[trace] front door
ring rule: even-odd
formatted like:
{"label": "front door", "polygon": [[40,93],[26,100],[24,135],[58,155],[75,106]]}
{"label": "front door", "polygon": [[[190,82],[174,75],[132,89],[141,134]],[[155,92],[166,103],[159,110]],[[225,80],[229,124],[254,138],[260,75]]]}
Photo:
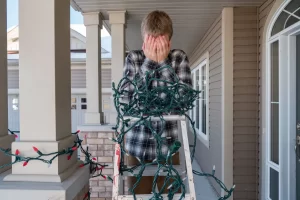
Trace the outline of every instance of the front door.
{"label": "front door", "polygon": [[71,105],[72,121],[72,132],[76,132],[79,126],[84,124],[84,120],[85,114],[87,107],[87,102],[86,95],[72,95]]}
{"label": "front door", "polygon": [[[20,119],[19,106],[19,95],[17,94],[11,94],[9,95],[8,96],[8,128],[12,131],[20,131],[20,124],[19,117]],[[19,139],[19,133],[15,133],[18,135],[17,142]]]}
{"label": "front door", "polygon": [[296,97],[297,95],[296,103],[297,111],[296,118],[297,122],[296,141],[296,146],[295,150],[296,156],[296,186],[297,200],[300,200],[300,35],[296,36],[296,72],[297,76],[296,77],[296,85],[297,83],[296,90]]}

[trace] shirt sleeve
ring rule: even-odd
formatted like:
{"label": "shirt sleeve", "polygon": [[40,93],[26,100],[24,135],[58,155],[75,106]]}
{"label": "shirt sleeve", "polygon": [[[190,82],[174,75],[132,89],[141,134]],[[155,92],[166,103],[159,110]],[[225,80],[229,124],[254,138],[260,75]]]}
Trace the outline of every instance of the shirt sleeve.
{"label": "shirt sleeve", "polygon": [[124,103],[129,104],[129,103],[133,96],[134,90],[134,88],[130,81],[133,81],[134,78],[136,73],[135,67],[133,62],[131,53],[129,53],[126,58],[125,60],[125,64],[123,70],[123,77],[125,77],[128,79],[124,79],[122,83],[121,84],[120,88],[121,92],[123,89],[123,96],[120,98],[123,104]]}
{"label": "shirt sleeve", "polygon": [[182,51],[181,57],[180,61],[178,64],[177,69],[175,70],[180,80],[180,82],[189,86],[192,87],[192,79],[191,72],[189,64],[189,61],[187,55],[183,52]]}

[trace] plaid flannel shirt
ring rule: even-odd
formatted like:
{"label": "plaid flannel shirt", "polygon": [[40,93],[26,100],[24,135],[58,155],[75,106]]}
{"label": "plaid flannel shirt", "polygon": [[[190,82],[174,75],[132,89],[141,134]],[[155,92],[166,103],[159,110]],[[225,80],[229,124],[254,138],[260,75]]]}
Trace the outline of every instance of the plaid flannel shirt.
{"label": "plaid flannel shirt", "polygon": [[[192,87],[192,81],[188,58],[184,51],[180,50],[171,50],[167,58],[162,62],[158,63],[151,60],[145,57],[144,52],[140,50],[135,50],[137,51],[132,51],[127,55],[123,72],[125,77],[126,75],[131,81],[138,72],[140,77],[144,77],[147,71],[150,71],[167,65],[172,66],[181,82],[186,84]],[[135,127],[125,135],[125,148],[130,155],[138,158],[142,160],[152,160],[156,158],[156,141],[153,136],[149,128],[143,125],[140,125]],[[158,133],[162,133],[161,137],[167,137],[167,142],[162,145],[162,152],[165,156],[168,151],[170,146],[177,140],[178,136],[178,127],[177,122],[171,121],[166,121],[164,129],[162,131],[163,125],[161,121],[152,121],[152,128]],[[173,77],[171,76],[170,71],[167,69],[156,75],[156,78],[167,80],[171,81]],[[129,92],[128,98],[122,98],[123,102],[130,102],[130,97],[133,92],[133,88],[128,85],[124,84],[122,88],[128,90]],[[152,81],[152,87],[157,87],[157,81]],[[159,82],[159,86],[166,83]]]}

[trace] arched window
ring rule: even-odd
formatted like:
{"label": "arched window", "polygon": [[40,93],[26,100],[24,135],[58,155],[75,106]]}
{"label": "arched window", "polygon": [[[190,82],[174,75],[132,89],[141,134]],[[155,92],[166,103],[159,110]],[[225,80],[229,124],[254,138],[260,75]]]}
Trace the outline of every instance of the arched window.
{"label": "arched window", "polygon": [[285,29],[300,21],[300,0],[292,0],[282,11],[275,23],[272,30],[271,35],[271,36],[275,35]]}

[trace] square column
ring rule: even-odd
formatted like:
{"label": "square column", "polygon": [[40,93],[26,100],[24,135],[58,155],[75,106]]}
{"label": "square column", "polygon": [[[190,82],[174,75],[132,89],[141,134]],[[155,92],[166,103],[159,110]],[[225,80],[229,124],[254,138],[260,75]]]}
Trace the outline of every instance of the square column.
{"label": "square column", "polygon": [[[20,72],[20,142],[14,142],[12,146],[12,153],[19,149],[20,155],[28,157],[36,157],[39,155],[33,150],[33,146],[37,148],[44,153],[51,153],[60,151],[66,148],[72,147],[76,138],[71,135],[71,91],[70,58],[70,0],[49,0],[45,1],[37,0],[27,0],[19,2]],[[68,155],[62,155],[52,161],[52,165],[39,161],[32,160],[24,167],[24,162],[15,163],[12,167],[12,174],[4,178],[5,181],[27,181],[50,182],[61,182],[68,178],[78,167],[77,152],[76,150],[70,160],[66,159]]]}
{"label": "square column", "polygon": [[103,122],[102,101],[101,64],[101,39],[102,19],[102,15],[98,12],[91,13],[83,13],[84,19],[84,24],[86,27],[86,86],[87,94],[86,92],[87,98],[87,111],[85,117],[85,124],[99,124]]}
{"label": "square column", "polygon": [[[7,24],[6,1],[7,0],[4,0],[0,1],[0,123],[0,147],[6,149],[11,147],[11,143],[12,143],[14,139],[14,135],[8,135],[8,102],[7,89],[8,91],[7,82],[7,32],[6,30]],[[0,153],[0,166],[10,162],[10,157],[5,156],[4,154]],[[9,168],[5,168],[1,169],[0,167],[0,173],[8,169]]]}
{"label": "square column", "polygon": [[[125,39],[126,17],[126,11],[109,11],[109,22],[111,25],[112,48],[112,57],[111,61],[112,71],[112,81],[117,85],[122,78],[123,76],[123,70],[125,59]],[[115,125],[116,121],[117,113],[115,110],[113,100],[112,98],[111,104],[112,104],[111,108],[112,108],[110,116],[110,123]]]}

